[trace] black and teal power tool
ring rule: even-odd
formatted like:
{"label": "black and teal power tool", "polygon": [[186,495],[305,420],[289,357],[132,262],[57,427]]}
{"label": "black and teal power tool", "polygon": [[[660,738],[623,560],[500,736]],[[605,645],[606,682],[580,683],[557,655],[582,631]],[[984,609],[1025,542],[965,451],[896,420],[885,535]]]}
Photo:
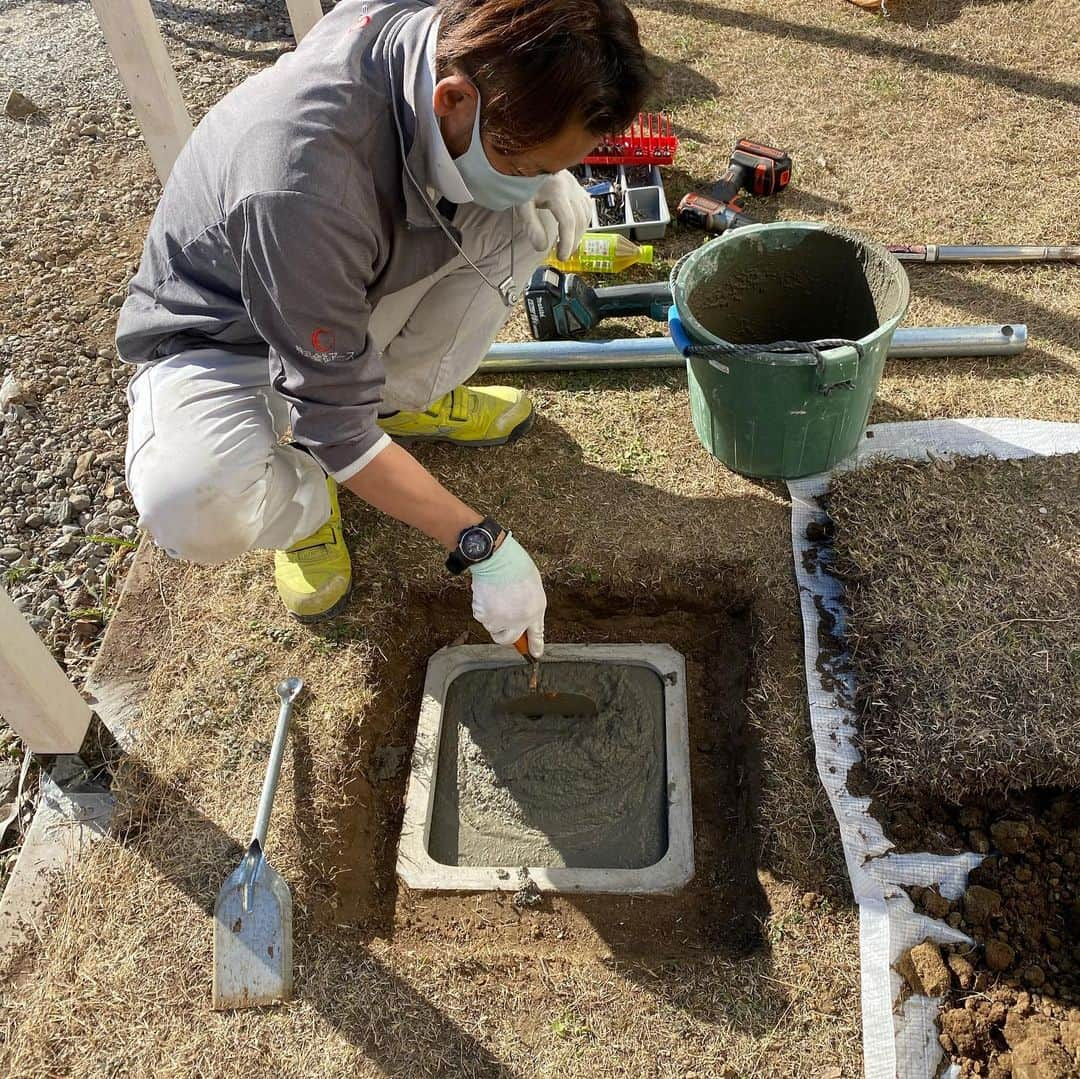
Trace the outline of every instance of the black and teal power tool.
{"label": "black and teal power tool", "polygon": [[577,275],[543,265],[535,271],[524,293],[526,311],[533,338],[541,341],[574,338],[585,334],[596,326],[601,319],[612,316],[646,316],[658,322],[666,322],[672,301],[671,289],[667,282],[660,282],[591,288]]}

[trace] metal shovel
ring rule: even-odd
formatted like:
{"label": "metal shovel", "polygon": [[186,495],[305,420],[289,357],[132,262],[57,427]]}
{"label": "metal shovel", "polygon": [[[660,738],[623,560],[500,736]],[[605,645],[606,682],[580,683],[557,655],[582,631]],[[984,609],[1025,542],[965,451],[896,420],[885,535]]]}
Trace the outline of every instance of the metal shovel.
{"label": "metal shovel", "polygon": [[214,942],[214,964],[212,1004],[215,1009],[251,1007],[289,999],[292,992],[292,900],[287,884],[266,860],[263,850],[283,757],[293,705],[304,684],[300,678],[286,678],[275,687],[281,704],[251,842],[239,865],[222,886],[215,905]]}
{"label": "metal shovel", "polygon": [[592,717],[598,714],[597,704],[591,699],[581,694],[549,692],[542,691],[539,685],[540,661],[529,652],[526,633],[515,642],[515,647],[531,666],[528,694],[502,701],[502,708],[509,712],[523,714],[529,718],[536,719],[546,715],[557,715],[575,717]]}

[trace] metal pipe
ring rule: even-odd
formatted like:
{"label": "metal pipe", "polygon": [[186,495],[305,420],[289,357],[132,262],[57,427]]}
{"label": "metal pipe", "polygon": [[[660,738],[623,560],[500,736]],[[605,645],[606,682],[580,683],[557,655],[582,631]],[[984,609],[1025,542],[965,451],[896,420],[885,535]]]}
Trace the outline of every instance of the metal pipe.
{"label": "metal pipe", "polygon": [[992,324],[988,325],[941,327],[912,327],[900,328],[895,332],[888,355],[890,359],[915,358],[1006,356],[1018,355],[1025,350],[1028,340],[1028,333],[1026,324]]}
{"label": "metal pipe", "polygon": [[676,350],[670,337],[655,337],[588,341],[560,340],[555,341],[494,344],[480,366],[481,371],[552,371],[586,369],[667,368],[684,366],[685,360]]}
{"label": "metal pipe", "polygon": [[[684,366],[685,361],[668,336],[607,340],[526,342],[494,344],[480,366],[481,371],[559,371],[589,369],[675,368]],[[1023,324],[991,324],[993,325],[900,328],[894,334],[888,358],[920,358],[1019,355],[1027,345],[1027,327]]]}
{"label": "metal pipe", "polygon": [[932,263],[1002,262],[1011,263],[1038,262],[1080,262],[1080,246],[1033,246],[951,245],[922,244],[916,245],[890,245],[889,250],[901,261]]}

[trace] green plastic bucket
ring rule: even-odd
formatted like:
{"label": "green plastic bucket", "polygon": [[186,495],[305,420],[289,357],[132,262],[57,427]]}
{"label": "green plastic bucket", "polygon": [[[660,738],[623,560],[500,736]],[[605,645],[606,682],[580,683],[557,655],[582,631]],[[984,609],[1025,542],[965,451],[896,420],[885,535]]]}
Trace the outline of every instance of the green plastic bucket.
{"label": "green plastic bucket", "polygon": [[755,477],[794,478],[828,470],[854,449],[866,425],[894,331],[907,310],[910,283],[900,262],[882,246],[847,231],[812,223],[777,222],[736,228],[692,252],[675,267],[671,281],[674,303],[670,315],[672,339],[687,358],[692,419],[698,436],[709,451],[732,470]]}

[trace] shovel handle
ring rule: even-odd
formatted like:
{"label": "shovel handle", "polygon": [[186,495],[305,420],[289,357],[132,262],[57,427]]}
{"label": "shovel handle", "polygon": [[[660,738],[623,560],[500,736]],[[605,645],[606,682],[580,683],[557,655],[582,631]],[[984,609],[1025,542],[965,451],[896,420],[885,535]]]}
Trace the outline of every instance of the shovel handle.
{"label": "shovel handle", "polygon": [[530,663],[535,664],[537,661],[529,650],[527,636],[527,632],[523,632],[521,636],[515,641],[514,646],[519,653]]}
{"label": "shovel handle", "polygon": [[253,843],[258,843],[260,850],[265,847],[266,837],[286,744],[293,707],[293,700],[282,700],[268,762],[252,837]]}

